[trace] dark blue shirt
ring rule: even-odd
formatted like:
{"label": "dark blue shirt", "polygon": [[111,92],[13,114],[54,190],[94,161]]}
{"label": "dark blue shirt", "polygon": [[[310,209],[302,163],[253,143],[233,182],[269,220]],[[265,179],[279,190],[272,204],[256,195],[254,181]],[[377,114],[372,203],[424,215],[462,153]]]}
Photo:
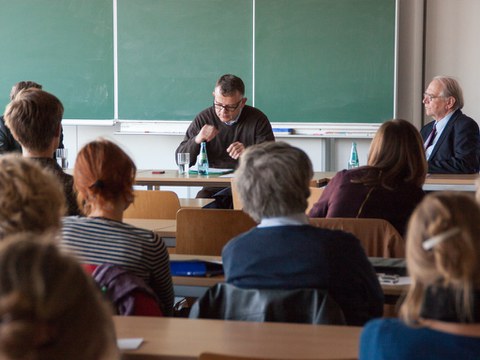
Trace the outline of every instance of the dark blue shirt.
{"label": "dark blue shirt", "polygon": [[342,309],[349,325],[362,325],[369,319],[381,316],[383,311],[383,293],[376,276],[357,238],[344,232],[318,228],[308,225],[291,226],[255,228],[231,240],[223,249],[222,256],[224,269],[227,282],[243,288],[280,288],[284,289],[301,288],[316,288],[328,290],[330,294]]}

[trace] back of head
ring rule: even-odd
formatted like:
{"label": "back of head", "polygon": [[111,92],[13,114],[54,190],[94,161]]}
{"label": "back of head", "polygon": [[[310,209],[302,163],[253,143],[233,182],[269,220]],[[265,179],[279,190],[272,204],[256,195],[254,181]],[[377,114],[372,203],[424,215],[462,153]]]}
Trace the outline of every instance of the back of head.
{"label": "back of head", "polygon": [[51,145],[54,138],[59,136],[62,117],[63,115],[63,106],[59,99],[50,93],[34,88],[29,88],[19,92],[11,102],[7,105],[4,116],[6,125],[9,127],[16,140],[24,147],[31,151],[40,152],[47,150]]}
{"label": "back of head", "polygon": [[231,96],[236,94],[237,92],[244,96],[245,92],[245,86],[241,78],[231,74],[225,74],[218,79],[216,83],[216,88],[219,87],[221,96]]}
{"label": "back of head", "polygon": [[13,86],[10,93],[10,100],[14,100],[14,99],[19,92],[25,89],[31,88],[42,89],[42,85],[37,83],[33,81],[21,81],[13,85]]}
{"label": "back of head", "polygon": [[0,316],[2,320],[0,324],[0,353],[7,359],[67,359],[71,360],[100,359],[108,352],[115,352],[114,343],[114,331],[110,313],[93,281],[73,258],[61,253],[57,247],[45,238],[25,233],[9,238],[0,245]]}
{"label": "back of head", "polygon": [[31,160],[14,154],[0,155],[0,239],[8,235],[25,231],[40,233],[45,231],[59,229],[61,216],[65,213],[65,197],[57,177]]}
{"label": "back of head", "polygon": [[461,109],[463,108],[464,104],[463,92],[461,87],[458,81],[452,77],[441,75],[442,76],[437,76],[432,79],[432,81],[436,81],[441,84],[443,90],[441,96],[448,97],[452,96],[455,100],[454,110]]}
{"label": "back of head", "polygon": [[132,159],[117,145],[110,141],[103,139],[98,139],[87,144],[80,150],[77,156],[74,168],[74,186],[78,193],[79,199],[79,204],[83,204],[85,213],[89,215],[90,209],[90,204],[95,203],[102,206],[123,197],[128,204],[133,200],[133,188],[136,172],[136,167]]}
{"label": "back of head", "polygon": [[480,208],[472,197],[467,194],[450,192],[437,192],[427,195],[414,212],[408,226],[406,252],[408,269],[413,282],[402,308],[402,317],[411,324],[419,319],[422,305],[426,298],[426,292],[436,288],[449,290],[455,301],[455,313],[459,321],[472,321],[472,302],[474,288],[478,289],[480,285],[480,239],[478,235],[480,231]]}
{"label": "back of head", "polygon": [[383,186],[387,188],[394,188],[399,185],[405,183],[410,183],[420,187],[424,183],[427,171],[427,164],[424,151],[422,138],[419,132],[412,124],[405,120],[399,119],[395,119],[386,122],[381,125],[372,141],[368,158],[368,165],[375,167],[382,171],[380,179],[365,179],[365,184],[378,182]]}
{"label": "back of head", "polygon": [[258,222],[263,218],[267,218],[290,215],[300,213],[304,213],[308,205],[307,200],[310,194],[309,186],[313,173],[311,162],[305,152],[284,142],[266,142],[247,148],[240,158],[240,165],[235,174],[235,184],[243,204],[243,210]]}

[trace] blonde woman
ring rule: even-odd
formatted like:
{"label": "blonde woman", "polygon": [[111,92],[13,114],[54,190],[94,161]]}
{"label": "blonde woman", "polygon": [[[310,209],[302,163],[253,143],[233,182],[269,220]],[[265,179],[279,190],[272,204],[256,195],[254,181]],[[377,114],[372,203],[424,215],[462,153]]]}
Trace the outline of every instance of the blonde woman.
{"label": "blonde woman", "polygon": [[94,282],[74,259],[61,253],[55,244],[49,243],[55,236],[24,233],[6,239],[0,246],[0,346],[0,358],[6,360],[27,359],[48,360],[57,359],[80,360],[94,360],[119,359],[111,314]]}
{"label": "blonde woman", "polygon": [[395,119],[386,122],[381,125],[372,142],[368,158],[368,164],[359,168],[340,171],[334,176],[319,199],[309,213],[309,217],[381,218],[390,222],[400,234],[404,235],[407,222],[416,205],[421,201],[424,195],[422,188],[427,172],[427,164],[421,136],[417,129],[406,120]]}
{"label": "blonde woman", "polygon": [[61,217],[65,212],[65,198],[62,191],[62,187],[56,176],[49,171],[41,168],[39,164],[30,159],[14,154],[0,155],[0,239],[8,235],[26,231],[40,233],[49,230],[59,230],[61,222]]}
{"label": "blonde woman", "polygon": [[412,281],[406,298],[401,308],[401,320],[391,319],[383,319],[375,320],[367,324],[361,336],[360,360],[403,359],[415,360],[442,359],[479,359],[480,352],[480,209],[471,196],[458,193],[434,193],[427,196],[415,211],[409,224],[407,238],[407,265]]}

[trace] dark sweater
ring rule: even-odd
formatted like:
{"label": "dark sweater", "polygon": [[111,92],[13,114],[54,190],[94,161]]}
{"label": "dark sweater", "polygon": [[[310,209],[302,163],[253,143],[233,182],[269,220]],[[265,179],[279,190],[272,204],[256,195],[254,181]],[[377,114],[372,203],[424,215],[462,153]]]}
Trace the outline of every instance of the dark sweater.
{"label": "dark sweater", "polygon": [[283,289],[302,288],[315,288],[328,290],[329,293],[342,309],[349,325],[362,325],[369,319],[381,316],[383,311],[383,293],[373,269],[358,241],[353,235],[342,232],[318,228],[307,225],[300,226],[284,226],[255,228],[231,240],[223,249],[222,256],[224,269],[227,282],[243,288],[279,288]]}
{"label": "dark sweater", "polygon": [[259,110],[247,105],[243,108],[237,123],[233,125],[227,125],[220,120],[216,114],[213,106],[209,107],[198,114],[187,130],[186,134],[184,139],[178,147],[176,152],[190,153],[190,165],[194,165],[200,150],[200,145],[195,143],[195,137],[199,133],[203,126],[207,124],[215,126],[219,131],[216,137],[207,143],[207,153],[210,167],[219,168],[236,168],[238,161],[230,157],[226,150],[231,144],[237,141],[241,143],[246,147],[267,141],[273,141],[275,140],[270,122],[266,116]]}
{"label": "dark sweater", "polygon": [[[360,183],[351,182],[352,180],[357,179],[369,172],[379,172],[374,168],[365,166],[356,169],[340,171],[331,179],[320,198],[309,212],[309,217],[318,217],[337,218],[341,217],[350,218],[356,218],[357,216],[361,218],[378,218],[387,220],[393,225],[402,236],[405,234],[406,225],[411,214],[420,201],[423,199],[424,195],[422,188],[411,184],[403,184],[392,190],[379,186],[375,186],[369,196],[368,194],[371,188]],[[363,208],[359,216],[359,211],[362,205],[364,203]]]}
{"label": "dark sweater", "polygon": [[80,211],[76,199],[76,194],[73,189],[73,177],[70,175],[65,173],[61,167],[57,163],[55,159],[49,158],[32,158],[33,160],[42,165],[42,167],[50,170],[60,181],[63,186],[63,190],[65,195],[67,208],[67,214],[65,214],[69,216],[76,215],[80,215]]}

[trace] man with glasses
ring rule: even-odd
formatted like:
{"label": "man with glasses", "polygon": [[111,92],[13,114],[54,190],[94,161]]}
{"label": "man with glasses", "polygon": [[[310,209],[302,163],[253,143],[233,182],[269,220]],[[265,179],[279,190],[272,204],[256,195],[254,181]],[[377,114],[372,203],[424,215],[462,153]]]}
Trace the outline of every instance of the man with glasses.
{"label": "man with glasses", "polygon": [[430,83],[423,96],[423,102],[427,116],[431,116],[434,120],[421,129],[421,134],[424,141],[425,150],[428,162],[428,173],[478,173],[480,168],[480,137],[478,124],[472,119],[461,112],[464,103],[462,90],[458,82],[453,78],[445,76],[436,76]]}
{"label": "man with glasses", "polygon": [[[243,81],[235,75],[225,74],[218,79],[213,93],[214,100],[212,105],[198,114],[188,128],[184,139],[178,147],[175,153],[190,153],[190,166],[194,164],[199,153],[201,142],[206,142],[208,158],[210,167],[234,169],[237,167],[238,159],[246,147],[267,141],[275,140],[270,122],[264,113],[257,109],[246,104],[247,98],[244,97],[245,89]],[[196,196],[206,198],[212,197],[223,188],[203,188]],[[221,204],[217,201],[216,207],[231,207],[229,199],[227,204]]]}

